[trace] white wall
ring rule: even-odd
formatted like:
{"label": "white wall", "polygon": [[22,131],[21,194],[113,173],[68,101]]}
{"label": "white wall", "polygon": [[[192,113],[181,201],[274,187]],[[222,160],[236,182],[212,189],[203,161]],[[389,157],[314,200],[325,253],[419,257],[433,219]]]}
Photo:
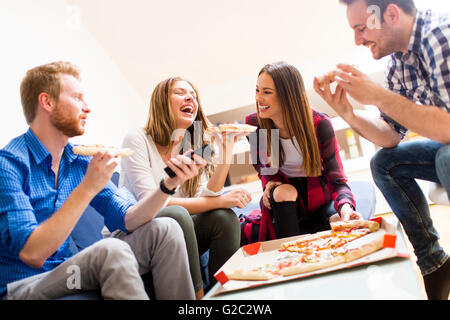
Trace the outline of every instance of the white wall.
{"label": "white wall", "polygon": [[[312,77],[327,71],[339,62],[357,63],[367,73],[383,71],[385,61],[374,62],[366,48],[357,48],[353,42],[353,35],[345,19],[345,9],[335,0],[284,0],[278,3],[268,0],[231,0],[226,2],[215,0],[170,1],[156,0],[0,0],[0,84],[2,116],[0,120],[0,147],[27,129],[23,116],[19,93],[20,82],[26,71],[35,66],[57,60],[70,60],[80,67],[88,102],[92,110],[88,120],[86,133],[83,137],[75,138],[75,142],[120,145],[124,134],[132,128],[144,125],[147,114],[148,100],[152,89],[157,82],[175,73],[190,78],[200,88],[202,100],[208,114],[254,104],[254,88],[257,73],[264,63],[286,59],[297,65],[302,71],[307,87],[311,87]],[[449,12],[450,2],[441,0],[416,0],[419,7],[428,7]],[[314,108],[322,101],[311,92]]]}
{"label": "white wall", "polygon": [[82,25],[72,7],[59,0],[21,0],[17,1],[0,1],[0,37],[1,41],[0,62],[0,85],[1,91],[0,144],[1,148],[14,137],[24,132],[28,128],[23,116],[20,100],[20,82],[28,69],[51,61],[66,60],[73,62],[81,69],[81,76],[86,95],[86,99],[92,110],[88,118],[86,135],[74,139],[75,142],[120,145],[124,134],[138,123],[144,124],[147,105],[131,84],[123,75],[109,55],[97,41]]}
{"label": "white wall", "polygon": [[360,65],[366,73],[384,70],[384,62],[378,63],[373,60],[368,49],[355,47],[352,31],[346,19],[346,7],[337,0],[282,0],[277,2],[272,0],[170,0],[133,0],[121,1],[99,0],[66,0],[79,7],[82,21],[108,52],[142,97],[147,102],[156,83],[172,75],[180,75],[189,79],[199,88],[202,103],[208,115],[244,106],[254,103],[255,84],[258,72],[265,64],[283,59],[297,66],[301,72],[307,87],[311,89],[314,76],[319,76],[335,67],[337,63],[351,63]]}

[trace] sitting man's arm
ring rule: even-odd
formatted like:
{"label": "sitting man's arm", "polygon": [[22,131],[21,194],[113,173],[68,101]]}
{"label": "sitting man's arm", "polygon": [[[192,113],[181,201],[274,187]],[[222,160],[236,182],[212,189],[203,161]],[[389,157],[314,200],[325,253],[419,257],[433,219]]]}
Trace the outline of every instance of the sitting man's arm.
{"label": "sitting man's arm", "polygon": [[102,190],[110,179],[117,165],[117,161],[112,161],[108,163],[113,157],[109,154],[98,153],[91,161],[84,178],[77,188],[75,188],[60,209],[44,222],[38,225],[29,236],[25,244],[19,253],[19,258],[26,264],[35,268],[40,268],[51,255],[56,252],[69,236],[77,222],[95,195]]}

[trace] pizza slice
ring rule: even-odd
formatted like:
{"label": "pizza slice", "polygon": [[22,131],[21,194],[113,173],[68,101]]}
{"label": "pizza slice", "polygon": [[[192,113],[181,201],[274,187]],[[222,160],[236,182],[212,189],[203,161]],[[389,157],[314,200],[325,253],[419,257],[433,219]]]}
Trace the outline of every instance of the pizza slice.
{"label": "pizza slice", "polygon": [[316,259],[315,261],[301,262],[293,265],[289,267],[285,268],[280,271],[280,274],[285,277],[298,274],[306,273],[318,270],[332,267],[341,264],[345,262],[345,258],[341,255],[336,255],[335,257]]}
{"label": "pizza slice", "polygon": [[232,280],[241,280],[256,281],[260,281],[269,280],[278,276],[268,271],[263,270],[259,269],[250,270],[238,269],[237,269],[231,273],[227,273],[227,277]]}
{"label": "pizza slice", "polygon": [[383,238],[381,237],[371,242],[358,247],[349,249],[345,248],[329,249],[321,254],[318,258],[312,261],[299,261],[299,262],[281,270],[280,274],[285,277],[305,273],[311,272],[336,266],[340,264],[347,263],[356,260],[373,253],[383,248]]}
{"label": "pizza slice", "polygon": [[257,130],[257,127],[252,125],[235,123],[228,123],[224,124],[221,124],[217,126],[212,126],[207,129],[207,133],[239,133],[251,133]]}
{"label": "pizza slice", "polygon": [[332,232],[337,232],[350,229],[362,229],[364,228],[369,229],[370,232],[376,232],[380,227],[379,223],[375,221],[365,220],[351,220],[347,221],[340,221],[332,223],[330,223]]}
{"label": "pizza slice", "polygon": [[330,80],[330,83],[333,83],[336,79],[335,75],[333,71],[331,71],[322,76],[318,78],[319,86],[322,90],[324,87],[325,82],[325,78],[327,75]]}
{"label": "pizza slice", "polygon": [[331,223],[332,230],[310,235],[303,236],[295,240],[282,243],[278,252],[283,255],[278,255],[275,261],[273,260],[267,264],[261,266],[250,270],[239,269],[229,274],[229,278],[235,280],[268,280],[280,275],[284,277],[305,273],[328,268],[352,261],[363,257],[383,248],[383,237],[376,236],[372,239],[367,239],[367,243],[350,245],[349,243],[370,233],[378,231],[380,227],[379,223],[374,221],[356,220]]}
{"label": "pizza slice", "polygon": [[314,235],[307,237],[302,237],[296,240],[283,243],[281,245],[280,251],[285,251],[301,253],[309,253],[313,251],[319,251],[338,248],[369,233],[377,231],[379,228],[379,223],[372,221],[354,220],[356,221],[349,221],[333,223],[331,224],[332,230],[318,235]]}
{"label": "pizza slice", "polygon": [[99,152],[100,151],[108,151],[111,155],[123,157],[127,157],[131,156],[134,152],[132,149],[126,148],[119,148],[112,146],[106,146],[97,144],[95,145],[78,145],[73,147],[73,153],[76,154],[86,156],[93,156]]}

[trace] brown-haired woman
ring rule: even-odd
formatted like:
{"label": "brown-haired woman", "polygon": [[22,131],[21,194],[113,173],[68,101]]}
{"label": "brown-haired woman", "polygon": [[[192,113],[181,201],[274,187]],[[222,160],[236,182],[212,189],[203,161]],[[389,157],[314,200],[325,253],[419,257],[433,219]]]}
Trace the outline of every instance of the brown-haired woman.
{"label": "brown-haired woman", "polygon": [[[172,157],[190,148],[195,149],[207,143],[201,138],[209,125],[200,103],[197,89],[188,81],[177,76],[160,82],[154,90],[151,99],[148,119],[146,127],[130,133],[125,137],[122,145],[135,151],[131,157],[121,160],[122,172],[119,183],[126,187],[139,199],[158,188],[161,179],[167,177],[164,168],[171,163],[177,166],[183,165],[173,160],[177,160]],[[192,278],[197,297],[203,297],[203,286],[198,255],[210,249],[210,256],[208,265],[211,284],[215,283],[214,274],[240,246],[240,226],[237,216],[229,207],[245,207],[251,199],[250,194],[245,190],[237,189],[225,194],[221,194],[230,166],[230,161],[221,161],[215,166],[209,164],[201,169],[197,176],[184,182],[168,199],[165,205],[178,205],[186,208],[190,215],[182,212],[170,215],[180,224],[185,236]],[[222,142],[219,155],[230,155],[233,148],[235,139],[225,139],[215,136]]]}
{"label": "brown-haired woman", "polygon": [[278,238],[307,233],[322,231],[330,228],[330,221],[354,219],[360,219],[361,215],[355,211],[355,202],[343,170],[335,134],[328,116],[315,110],[310,107],[301,75],[297,68],[285,62],[278,62],[264,66],[258,76],[256,88],[256,100],[257,112],[246,116],[246,123],[259,126],[256,137],[264,137],[259,132],[262,128],[268,140],[251,143],[252,154],[257,155],[258,161],[254,165],[259,174],[264,192],[261,201],[261,206],[264,217],[269,221],[269,238]]}

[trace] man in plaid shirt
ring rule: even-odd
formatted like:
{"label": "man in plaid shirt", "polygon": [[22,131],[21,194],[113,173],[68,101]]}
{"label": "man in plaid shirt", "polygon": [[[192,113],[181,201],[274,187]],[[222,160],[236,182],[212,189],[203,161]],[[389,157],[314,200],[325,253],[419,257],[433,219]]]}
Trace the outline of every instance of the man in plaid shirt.
{"label": "man in plaid shirt", "polygon": [[[439,236],[433,225],[427,201],[415,178],[440,183],[450,195],[450,21],[447,15],[440,15],[430,11],[417,11],[413,0],[339,0],[347,6],[347,16],[350,26],[354,31],[356,44],[369,47],[375,60],[390,55],[390,61],[386,77],[386,89],[379,86],[358,70],[348,65],[338,65],[338,70],[334,72],[338,86],[333,94],[330,89],[330,78],[326,76],[324,88],[320,88],[318,79],[314,79],[316,92],[357,132],[381,147],[370,162],[374,180],[403,226],[414,248],[423,277],[428,299],[448,299],[450,287],[450,263],[447,254],[438,243]],[[354,110],[347,98],[347,93],[362,104],[377,106],[382,114],[380,118],[370,119]],[[408,129],[429,139],[400,143]]]}

